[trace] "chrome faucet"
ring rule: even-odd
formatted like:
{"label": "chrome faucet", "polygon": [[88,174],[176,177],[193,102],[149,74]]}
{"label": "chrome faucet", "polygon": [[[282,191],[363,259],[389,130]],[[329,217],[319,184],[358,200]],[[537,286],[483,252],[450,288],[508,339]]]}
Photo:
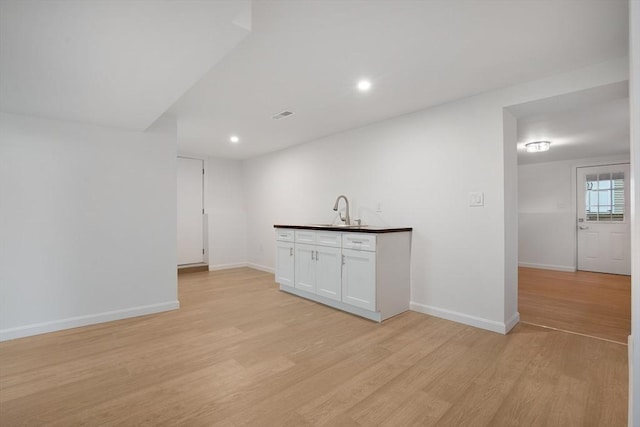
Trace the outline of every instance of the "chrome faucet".
{"label": "chrome faucet", "polygon": [[345,225],[351,225],[350,215],[349,210],[349,202],[346,196],[342,195],[340,195],[336,200],[335,204],[333,208],[334,211],[338,211],[338,205],[341,198],[345,200],[346,204],[346,216],[344,217],[343,218],[342,213],[339,213],[340,217],[341,220],[345,222]]}

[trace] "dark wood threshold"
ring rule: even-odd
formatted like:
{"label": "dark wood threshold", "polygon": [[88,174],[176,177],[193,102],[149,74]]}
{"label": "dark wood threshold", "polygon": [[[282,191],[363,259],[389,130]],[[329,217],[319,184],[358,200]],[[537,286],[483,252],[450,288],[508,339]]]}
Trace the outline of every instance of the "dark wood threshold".
{"label": "dark wood threshold", "polygon": [[183,274],[199,272],[206,271],[208,271],[208,265],[203,263],[199,263],[197,264],[191,264],[178,266],[177,270],[179,275]]}

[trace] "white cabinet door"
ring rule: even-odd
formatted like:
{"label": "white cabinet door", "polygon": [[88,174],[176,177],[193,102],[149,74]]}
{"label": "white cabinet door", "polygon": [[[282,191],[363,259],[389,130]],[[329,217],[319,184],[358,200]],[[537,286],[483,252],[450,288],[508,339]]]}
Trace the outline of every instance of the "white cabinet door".
{"label": "white cabinet door", "polygon": [[316,294],[339,301],[341,300],[341,248],[315,246],[316,256]]}
{"label": "white cabinet door", "polygon": [[375,297],[376,291],[376,252],[361,251],[348,249],[343,249],[342,254],[344,258],[344,264],[342,267],[342,302],[368,310],[375,311],[376,307]]}
{"label": "white cabinet door", "polygon": [[276,244],[276,266],[275,281],[284,286],[294,287],[294,243],[278,241]]}
{"label": "white cabinet door", "polygon": [[316,271],[315,252],[315,246],[304,244],[295,244],[295,288],[316,294],[315,279]]}

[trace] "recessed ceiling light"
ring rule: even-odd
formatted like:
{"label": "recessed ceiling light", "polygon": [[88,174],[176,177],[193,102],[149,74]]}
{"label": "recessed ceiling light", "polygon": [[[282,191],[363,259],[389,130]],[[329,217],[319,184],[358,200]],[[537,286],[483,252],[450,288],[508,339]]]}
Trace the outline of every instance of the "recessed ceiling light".
{"label": "recessed ceiling light", "polygon": [[370,90],[371,86],[371,82],[368,80],[361,80],[357,83],[357,87],[359,91],[364,92]]}
{"label": "recessed ceiling light", "polygon": [[231,143],[238,143],[239,141],[239,137],[235,135],[232,135],[229,139]]}
{"label": "recessed ceiling light", "polygon": [[548,151],[550,148],[550,141],[535,141],[537,142],[532,142],[525,144],[526,151],[531,153],[536,152],[541,152]]}

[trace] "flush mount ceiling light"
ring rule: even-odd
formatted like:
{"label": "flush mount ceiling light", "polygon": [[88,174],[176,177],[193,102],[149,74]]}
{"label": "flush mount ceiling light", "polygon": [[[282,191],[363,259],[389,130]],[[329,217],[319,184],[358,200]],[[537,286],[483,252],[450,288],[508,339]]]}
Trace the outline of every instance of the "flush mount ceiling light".
{"label": "flush mount ceiling light", "polygon": [[358,90],[362,92],[366,92],[370,90],[371,86],[371,82],[368,80],[360,80],[357,84],[357,86]]}
{"label": "flush mount ceiling light", "polygon": [[231,143],[238,143],[239,141],[239,137],[235,135],[231,135],[229,139]]}
{"label": "flush mount ceiling light", "polygon": [[548,151],[550,148],[550,141],[535,141],[537,142],[532,142],[525,144],[526,151],[531,153]]}

